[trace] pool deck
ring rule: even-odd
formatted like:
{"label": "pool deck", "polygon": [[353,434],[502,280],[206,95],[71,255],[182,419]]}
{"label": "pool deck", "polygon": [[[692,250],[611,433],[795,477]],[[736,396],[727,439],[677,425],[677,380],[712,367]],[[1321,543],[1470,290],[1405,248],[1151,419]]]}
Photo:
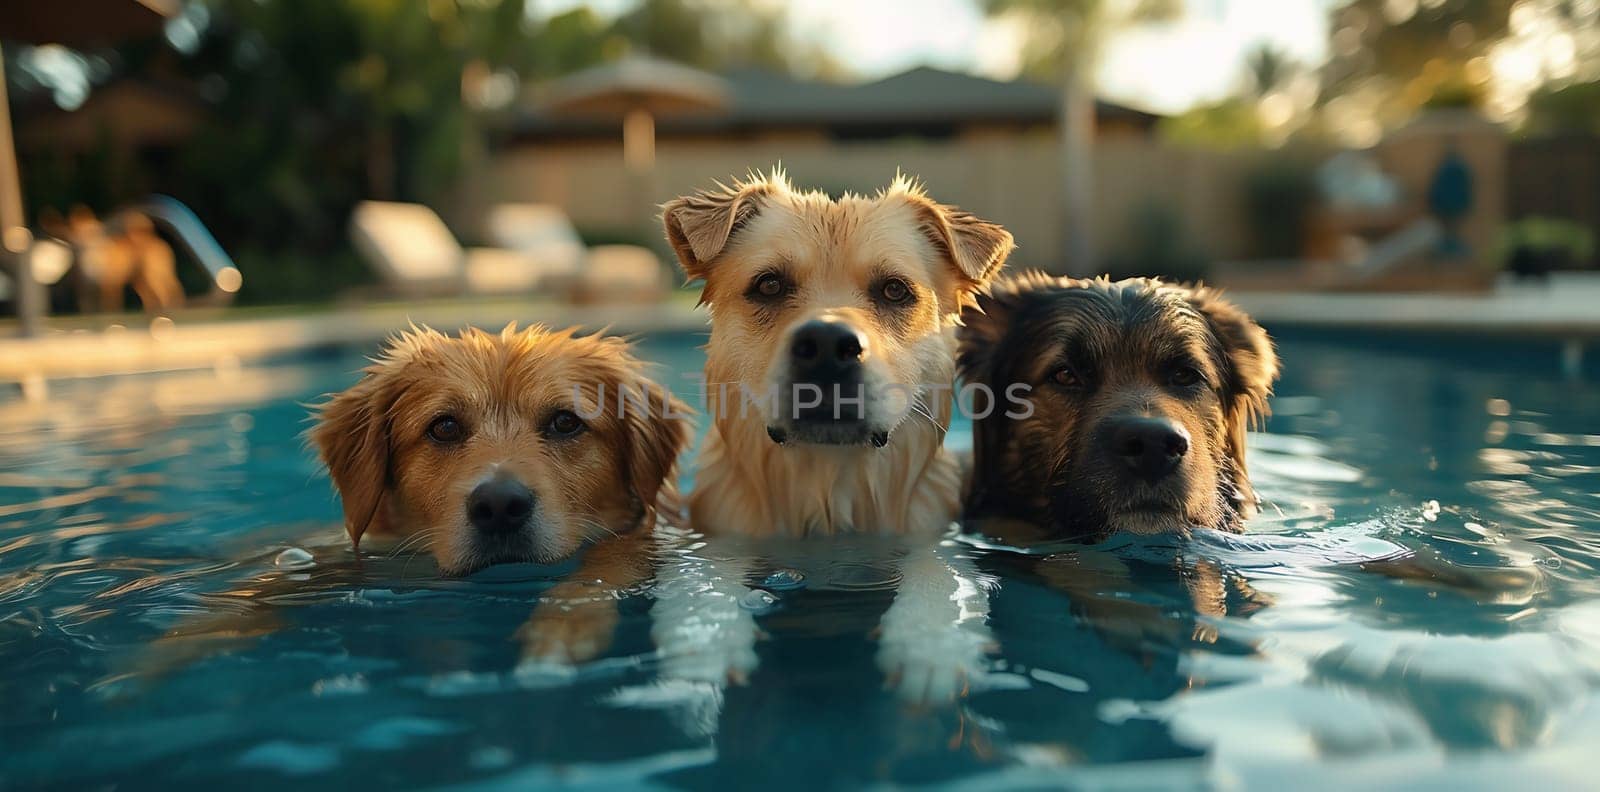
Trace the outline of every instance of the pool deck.
{"label": "pool deck", "polygon": [[1600,337],[1600,277],[1556,278],[1545,284],[1503,283],[1490,293],[1360,293],[1234,292],[1229,297],[1270,329],[1275,326],[1309,326],[1339,328],[1390,329],[1423,332],[1537,336],[1583,340]]}
{"label": "pool deck", "polygon": [[[0,339],[0,383],[19,383],[25,394],[54,379],[217,367],[312,349],[371,344],[413,323],[448,329],[470,324],[486,327],[534,321],[557,327],[573,325],[625,334],[704,330],[707,313],[694,309],[692,296],[681,293],[660,304],[583,306],[512,300],[463,300],[323,306],[305,309],[196,310],[180,314],[175,321],[128,316],[106,330],[104,319],[74,317],[53,319],[45,336],[32,339]],[[1232,298],[1268,328],[1296,326],[1554,337],[1581,344],[1600,336],[1600,278],[1582,277],[1539,285],[1504,284],[1488,294],[1367,294],[1235,292]],[[0,326],[0,336],[14,334],[14,326]]]}
{"label": "pool deck", "polygon": [[45,335],[33,339],[6,338],[0,341],[0,383],[20,383],[26,391],[43,380],[230,366],[246,361],[320,349],[372,344],[413,324],[452,329],[468,325],[498,328],[515,321],[521,326],[535,321],[553,327],[575,326],[624,334],[704,330],[707,316],[692,309],[692,301],[675,300],[653,305],[607,305],[585,306],[510,300],[437,301],[433,302],[369,303],[356,306],[326,306],[287,314],[256,310],[225,311],[216,309],[179,314],[174,321],[131,315],[105,329],[103,317],[95,323],[77,317],[54,319]]}

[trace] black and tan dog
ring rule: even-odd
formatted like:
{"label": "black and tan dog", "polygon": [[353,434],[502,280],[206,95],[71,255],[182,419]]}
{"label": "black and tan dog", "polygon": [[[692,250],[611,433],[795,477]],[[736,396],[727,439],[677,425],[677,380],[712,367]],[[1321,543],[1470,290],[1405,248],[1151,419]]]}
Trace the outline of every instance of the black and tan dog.
{"label": "black and tan dog", "polygon": [[[1015,545],[1054,540],[1097,542],[1118,534],[1186,534],[1199,530],[1240,532],[1259,504],[1246,468],[1245,432],[1267,412],[1267,400],[1280,369],[1273,341],[1254,320],[1211,288],[1167,283],[1149,278],[1079,280],[1026,273],[999,281],[966,312],[959,334],[959,367],[966,382],[1007,398],[974,423],[974,454],[965,507],[969,528]],[[1130,566],[1114,553],[1074,547],[1029,566],[1048,585],[1067,594],[1084,615],[1107,635],[1143,646],[1154,637],[1167,644],[1187,631],[1155,608],[1124,596],[1130,581]],[[1361,562],[1361,568],[1390,577],[1446,586],[1481,600],[1514,601],[1538,585],[1536,568],[1491,575],[1452,565],[1422,552]],[[1197,613],[1210,617],[1251,610],[1269,602],[1240,576],[1214,560],[1188,558],[1176,567]],[[1215,637],[1208,624],[1195,624],[1194,637]],[[1027,393],[1020,406],[1013,394]]]}
{"label": "black and tan dog", "polygon": [[1168,284],[1147,278],[1075,280],[1031,273],[1001,281],[964,314],[958,359],[963,377],[997,394],[1024,385],[1031,410],[995,410],[975,421],[974,463],[966,509],[968,516],[1010,518],[1046,527],[1057,537],[1098,541],[1119,530],[1145,535],[1205,528],[1238,531],[1257,505],[1245,463],[1245,436],[1250,424],[1264,414],[1279,364],[1271,340],[1258,324],[1210,288]]}
{"label": "black and tan dog", "polygon": [[[965,519],[973,529],[1016,545],[1048,540],[1101,541],[1119,532],[1185,534],[1197,529],[1239,531],[1258,503],[1245,464],[1245,436],[1250,424],[1264,414],[1279,364],[1271,340],[1258,324],[1211,289],[1144,278],[1078,280],[1026,273],[999,281],[966,312],[959,332],[959,367],[966,383],[995,401],[975,408],[973,460],[965,505]],[[1087,550],[1052,555],[1029,568],[1051,587],[1066,593],[1086,618],[1114,643],[1143,650],[1151,639],[1169,646],[1186,632],[1201,638],[1215,638],[1210,626],[1198,623],[1187,629],[1150,606],[1116,595],[1130,585],[1128,565],[1112,554]],[[1231,598],[1252,609],[1262,602],[1243,580],[1204,560],[1178,567],[1197,612],[1214,618],[1227,614]]]}

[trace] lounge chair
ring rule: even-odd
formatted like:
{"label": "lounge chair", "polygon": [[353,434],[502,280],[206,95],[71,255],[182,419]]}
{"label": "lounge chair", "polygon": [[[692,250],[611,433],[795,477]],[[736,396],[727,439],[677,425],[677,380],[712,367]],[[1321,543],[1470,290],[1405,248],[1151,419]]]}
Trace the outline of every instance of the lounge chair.
{"label": "lounge chair", "polygon": [[499,247],[516,251],[538,263],[548,280],[550,291],[563,293],[578,302],[652,301],[661,298],[667,290],[665,271],[658,256],[648,248],[635,245],[602,245],[587,249],[565,211],[551,204],[508,203],[494,206],[487,215],[486,230],[491,242]]}
{"label": "lounge chair", "polygon": [[516,251],[538,263],[552,286],[570,287],[580,272],[588,250],[564,211],[557,207],[545,204],[509,203],[493,206],[487,214],[485,231],[491,243],[500,248]]}
{"label": "lounge chair", "polygon": [[517,251],[491,248],[463,248],[432,208],[416,204],[367,201],[356,206],[349,225],[353,246],[394,290],[407,295],[426,296],[463,293],[484,294],[528,292],[539,287],[545,273],[538,262]]}

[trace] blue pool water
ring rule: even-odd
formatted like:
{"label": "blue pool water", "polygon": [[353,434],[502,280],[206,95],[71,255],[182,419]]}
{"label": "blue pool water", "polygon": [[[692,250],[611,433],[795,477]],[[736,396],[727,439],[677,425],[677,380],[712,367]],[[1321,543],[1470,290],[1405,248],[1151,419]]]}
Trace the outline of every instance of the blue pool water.
{"label": "blue pool water", "polygon": [[[0,399],[0,788],[239,784],[303,789],[353,786],[824,787],[937,784],[971,788],[1114,788],[1592,785],[1600,731],[1600,411],[1592,374],[1563,379],[1555,343],[1280,334],[1286,371],[1268,430],[1256,436],[1251,469],[1269,506],[1246,537],[1019,550],[965,538],[946,548],[988,592],[993,651],[957,704],[912,706],[884,686],[874,631],[893,594],[893,572],[853,558],[795,588],[776,585],[748,684],[724,689],[666,683],[650,637],[651,590],[626,598],[612,652],[572,673],[518,673],[511,635],[560,570],[508,565],[462,581],[438,581],[419,558],[300,568],[274,563],[281,550],[337,540],[338,505],[301,439],[306,402],[349,383],[364,350],[218,370],[53,384],[49,402]],[[238,618],[237,635],[176,651],[154,642],[168,631],[219,613]],[[1406,551],[1451,574],[1448,583],[1407,580],[1360,564]],[[647,339],[643,352],[676,372],[700,368],[693,338]],[[665,548],[679,562],[697,550]]]}

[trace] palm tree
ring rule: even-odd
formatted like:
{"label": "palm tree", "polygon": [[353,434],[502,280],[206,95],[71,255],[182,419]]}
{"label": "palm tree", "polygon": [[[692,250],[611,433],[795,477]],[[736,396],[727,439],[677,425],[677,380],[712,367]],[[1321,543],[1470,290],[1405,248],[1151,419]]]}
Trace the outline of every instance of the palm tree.
{"label": "palm tree", "polygon": [[1260,44],[1246,57],[1246,64],[1250,79],[1250,88],[1255,100],[1263,99],[1287,83],[1294,69],[1294,64],[1283,51],[1268,44]]}
{"label": "palm tree", "polygon": [[1086,275],[1098,272],[1092,217],[1093,199],[1093,149],[1095,101],[1092,70],[1098,61],[1100,41],[1112,30],[1135,23],[1171,18],[1181,12],[1182,0],[983,0],[984,10],[989,16],[1022,18],[1029,32],[1025,52],[1025,68],[1034,73],[1054,73],[1061,90],[1058,126],[1061,151],[1061,206],[1064,243],[1058,270],[1068,274]]}

